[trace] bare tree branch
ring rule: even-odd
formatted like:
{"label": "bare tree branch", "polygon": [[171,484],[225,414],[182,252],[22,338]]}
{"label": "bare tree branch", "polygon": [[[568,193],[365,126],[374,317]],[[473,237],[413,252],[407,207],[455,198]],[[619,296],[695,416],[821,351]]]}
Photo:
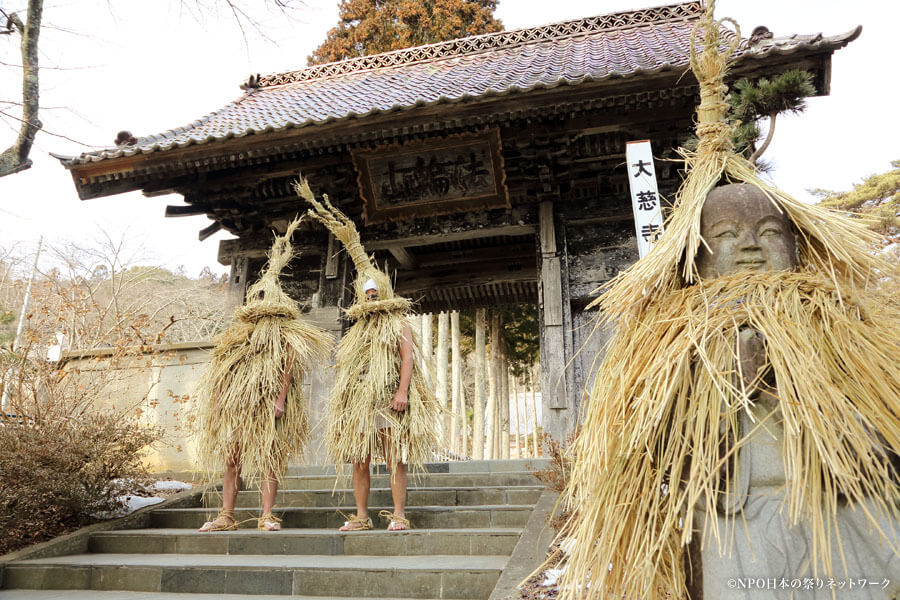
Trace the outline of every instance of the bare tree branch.
{"label": "bare tree branch", "polygon": [[[71,138],[62,134],[60,134],[44,129],[43,132],[48,135],[61,138],[84,146],[89,147],[90,144]],[[0,115],[19,121],[24,128],[26,121],[8,113],[0,109]],[[64,109],[68,107],[53,107],[49,108],[45,108],[44,110],[55,110]],[[7,173],[0,172],[0,177]],[[2,160],[0,160],[0,165],[2,165]],[[29,162],[28,160],[30,167],[30,159]]]}
{"label": "bare tree branch", "polygon": [[[0,34],[21,34],[22,66],[0,62],[0,66],[22,70],[23,89],[21,118],[4,113],[3,115],[19,121],[16,141],[0,154],[0,177],[27,169],[33,164],[29,157],[36,136],[43,126],[37,115],[45,108],[39,106],[39,63],[38,42],[44,5],[43,0],[28,0],[26,23],[15,13],[8,13],[0,9]],[[202,11],[213,5],[223,5],[236,23],[247,47],[249,32],[253,32],[260,37],[270,41],[263,24],[255,18],[247,6],[259,6],[258,0],[251,2],[247,0],[180,0],[182,7],[189,9],[192,4]],[[273,7],[285,15],[303,5],[302,0],[264,0],[263,4]],[[46,132],[55,136],[87,146],[89,145],[57,133]],[[76,32],[60,27],[48,26],[72,34]],[[71,68],[47,67],[58,70],[74,70]],[[111,12],[112,1],[107,2]]]}
{"label": "bare tree branch", "polygon": [[8,26],[15,28],[22,35],[21,47],[23,66],[23,98],[22,121],[18,136],[14,144],[0,154],[0,177],[21,171],[30,167],[32,162],[28,157],[36,135],[41,128],[41,124],[38,118],[39,96],[39,71],[38,44],[43,8],[43,0],[29,0],[27,10],[27,22],[23,23],[15,13],[6,15]]}

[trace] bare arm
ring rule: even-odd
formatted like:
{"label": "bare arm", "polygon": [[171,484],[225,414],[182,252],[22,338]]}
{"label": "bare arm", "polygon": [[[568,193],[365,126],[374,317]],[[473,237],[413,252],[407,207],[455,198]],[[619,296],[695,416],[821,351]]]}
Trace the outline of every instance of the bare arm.
{"label": "bare arm", "polygon": [[408,405],[408,393],[414,362],[412,336],[410,328],[408,324],[404,324],[401,340],[399,346],[399,351],[401,360],[399,384],[398,388],[391,405],[392,409],[399,412],[405,411]]}
{"label": "bare arm", "polygon": [[289,350],[288,353],[285,368],[281,380],[281,388],[275,402],[274,414],[276,418],[283,416],[285,408],[285,402],[290,388],[293,357]]}

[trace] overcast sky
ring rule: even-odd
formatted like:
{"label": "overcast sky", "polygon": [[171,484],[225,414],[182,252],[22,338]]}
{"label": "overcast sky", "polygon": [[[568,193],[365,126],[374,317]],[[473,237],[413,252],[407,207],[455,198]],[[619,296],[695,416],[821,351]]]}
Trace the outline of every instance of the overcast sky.
{"label": "overcast sky", "polygon": [[[157,133],[185,124],[218,109],[241,95],[238,85],[251,73],[270,73],[302,68],[308,56],[337,22],[337,0],[308,0],[291,22],[276,12],[256,14],[270,40],[248,30],[246,43],[231,14],[206,8],[201,17],[184,9],[196,0],[46,0],[41,43],[42,79],[42,118],[45,128],[32,151],[33,169],[0,179],[0,247],[33,244],[41,233],[50,241],[95,239],[101,228],[116,239],[124,235],[147,250],[147,261],[185,270],[195,277],[205,265],[223,273],[215,258],[219,239],[229,236],[222,234],[198,243],[196,233],[210,222],[204,217],[164,219],[164,206],[182,203],[179,196],[144,198],[139,192],[80,202],[68,173],[48,152],[71,155],[112,144],[118,130],[127,129],[139,136]],[[862,36],[833,57],[831,96],[812,99],[805,115],[780,119],[773,144],[764,156],[776,164],[772,177],[782,189],[806,199],[806,188],[848,189],[867,175],[888,170],[892,159],[900,159],[899,127],[896,112],[898,94],[896,27],[900,20],[900,3],[864,0],[851,3],[825,0],[719,0],[716,14],[736,18],[747,33],[756,25],[765,25],[777,35],[823,32],[830,36],[863,24]],[[497,16],[511,29],[663,3],[617,0],[500,0]],[[0,35],[0,100],[18,99],[20,69],[2,64],[18,62],[17,37]],[[0,122],[0,146],[6,147],[15,132]],[[20,9],[26,0],[0,0],[5,11]],[[198,0],[212,6],[214,0]]]}

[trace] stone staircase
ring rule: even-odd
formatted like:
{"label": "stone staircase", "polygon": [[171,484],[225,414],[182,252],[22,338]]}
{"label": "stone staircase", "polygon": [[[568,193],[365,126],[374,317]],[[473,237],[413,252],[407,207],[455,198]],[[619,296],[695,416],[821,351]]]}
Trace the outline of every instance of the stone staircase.
{"label": "stone staircase", "polygon": [[527,460],[432,463],[426,473],[410,478],[407,513],[415,528],[405,532],[387,532],[375,517],[380,509],[390,509],[389,477],[379,468],[374,469],[369,503],[376,530],[341,534],[337,529],[344,521],[338,510],[351,514],[354,505],[348,478],[340,480],[337,491],[332,467],[302,467],[290,470],[279,493],[275,511],[283,520],[281,533],[256,531],[259,496],[255,491],[240,491],[235,515],[239,521],[248,519],[237,532],[196,533],[196,529],[216,512],[197,503],[196,508],[160,508],[150,513],[150,528],[91,533],[88,553],[11,562],[6,567],[0,600],[72,599],[201,600],[207,594],[263,597],[325,598],[373,598],[488,599],[543,489],[525,467]]}

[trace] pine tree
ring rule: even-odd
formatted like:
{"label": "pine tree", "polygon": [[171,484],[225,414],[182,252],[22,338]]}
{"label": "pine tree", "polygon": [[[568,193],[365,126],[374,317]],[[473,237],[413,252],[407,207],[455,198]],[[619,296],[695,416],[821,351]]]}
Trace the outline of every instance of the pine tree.
{"label": "pine tree", "polygon": [[500,31],[503,29],[502,23],[493,16],[498,0],[341,0],[339,24],[328,32],[325,42],[307,59],[310,65],[326,63],[469,36]]}
{"label": "pine tree", "polygon": [[900,160],[891,161],[893,169],[885,173],[872,175],[867,178],[861,183],[854,185],[853,191],[837,192],[819,189],[810,192],[820,198],[823,205],[860,214],[872,218],[870,227],[896,241],[900,241]]}
{"label": "pine tree", "polygon": [[[799,113],[804,111],[806,107],[805,99],[815,94],[816,90],[812,82],[812,75],[808,72],[794,69],[783,72],[771,79],[763,78],[753,81],[744,78],[734,84],[728,98],[730,107],[729,116],[736,125],[733,138],[736,151],[746,154],[751,162],[756,162],[768,147],[774,134],[777,116],[782,113]],[[756,146],[761,136],[758,124],[762,118],[769,118],[768,134],[760,147]]]}

